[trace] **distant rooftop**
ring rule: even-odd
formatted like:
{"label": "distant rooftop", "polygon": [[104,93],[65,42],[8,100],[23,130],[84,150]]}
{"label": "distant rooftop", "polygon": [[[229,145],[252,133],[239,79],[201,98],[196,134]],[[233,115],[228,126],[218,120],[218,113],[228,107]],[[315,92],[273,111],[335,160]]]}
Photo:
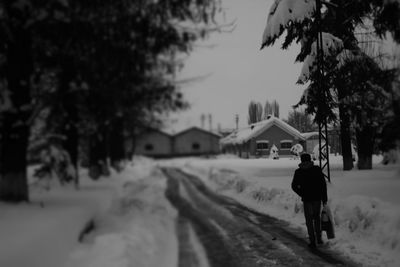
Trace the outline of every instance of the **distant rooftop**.
{"label": "distant rooftop", "polygon": [[273,125],[277,126],[284,129],[286,131],[302,140],[306,139],[299,131],[282,120],[276,117],[271,116],[269,119],[258,122],[236,130],[221,140],[221,144],[242,144],[246,142],[252,138],[257,136],[269,128]]}

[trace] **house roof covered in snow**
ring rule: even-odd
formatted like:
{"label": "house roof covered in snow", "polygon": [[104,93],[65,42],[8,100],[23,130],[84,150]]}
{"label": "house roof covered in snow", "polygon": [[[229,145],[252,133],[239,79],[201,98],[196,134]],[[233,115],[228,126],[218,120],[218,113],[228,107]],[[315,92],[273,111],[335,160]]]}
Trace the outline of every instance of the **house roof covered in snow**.
{"label": "house roof covered in snow", "polygon": [[172,137],[173,134],[170,133],[163,130],[152,127],[147,127],[138,135],[141,136],[146,135],[150,133],[158,133],[162,135],[164,135],[168,137]]}
{"label": "house roof covered in snow", "polygon": [[319,134],[319,132],[304,132],[306,133],[302,133],[302,134],[305,139],[309,139],[311,137],[320,135]]}
{"label": "house roof covered in snow", "polygon": [[194,126],[195,127],[191,127],[184,130],[175,134],[174,137],[175,137],[179,136],[188,132],[195,131],[203,132],[204,133],[215,136],[216,137],[220,138],[221,136],[220,134],[210,131],[208,131],[204,129]]}
{"label": "house roof covered in snow", "polygon": [[301,133],[293,127],[288,124],[282,120],[273,116],[268,119],[252,124],[240,129],[236,130],[229,135],[224,138],[220,141],[222,145],[227,144],[242,144],[246,142],[252,138],[256,137],[274,125],[278,127],[301,140],[306,140]]}

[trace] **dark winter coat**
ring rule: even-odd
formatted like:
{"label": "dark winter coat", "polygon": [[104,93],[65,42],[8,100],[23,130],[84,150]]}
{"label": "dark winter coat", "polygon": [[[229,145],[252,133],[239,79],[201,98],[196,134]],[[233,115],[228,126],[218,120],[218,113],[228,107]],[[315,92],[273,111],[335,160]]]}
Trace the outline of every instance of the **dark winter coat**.
{"label": "dark winter coat", "polygon": [[299,164],[299,168],[295,171],[291,187],[292,187],[293,191],[295,192],[301,197],[302,201],[316,201],[320,200],[324,203],[328,202],[327,201],[327,191],[325,178],[320,167],[313,164],[313,162],[303,162]]}

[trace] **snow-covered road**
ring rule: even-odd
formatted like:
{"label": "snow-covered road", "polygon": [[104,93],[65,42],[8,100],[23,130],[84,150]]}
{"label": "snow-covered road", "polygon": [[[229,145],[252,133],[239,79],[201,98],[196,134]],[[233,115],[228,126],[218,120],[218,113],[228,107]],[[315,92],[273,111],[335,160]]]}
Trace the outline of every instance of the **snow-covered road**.
{"label": "snow-covered road", "polygon": [[[363,266],[374,267],[400,267],[399,248],[399,197],[392,192],[399,192],[400,185],[396,167],[375,165],[373,171],[334,172],[333,181],[328,187],[331,207],[335,220],[336,239],[326,240],[326,245],[315,251],[308,250],[306,229],[300,201],[290,188],[291,174],[297,165],[297,161],[281,159],[277,161],[265,159],[246,160],[222,157],[214,159],[191,158],[157,161],[145,158],[135,158],[134,163],[128,164],[125,171],[119,174],[115,173],[108,179],[93,181],[83,173],[81,182],[86,185],[79,191],[63,187],[55,187],[49,192],[32,194],[32,204],[20,205],[0,204],[0,235],[4,242],[0,241],[0,266],[16,267],[29,266],[52,267],[56,266],[75,267],[117,267],[237,266],[313,266],[354,265],[342,255]],[[79,239],[79,232],[88,220],[94,223],[93,231]],[[384,195],[387,202],[373,197]],[[34,203],[43,203],[42,207]],[[20,257],[22,250],[24,257]]]}
{"label": "snow-covered road", "polygon": [[198,177],[186,173],[177,168],[163,168],[163,172],[168,179],[166,193],[168,199],[178,211],[178,222],[177,229],[179,245],[179,266],[230,266],[234,267],[261,266],[358,266],[325,245],[315,250],[308,249],[304,234],[298,229],[291,228],[288,223],[250,209],[229,198],[217,194],[208,189]]}

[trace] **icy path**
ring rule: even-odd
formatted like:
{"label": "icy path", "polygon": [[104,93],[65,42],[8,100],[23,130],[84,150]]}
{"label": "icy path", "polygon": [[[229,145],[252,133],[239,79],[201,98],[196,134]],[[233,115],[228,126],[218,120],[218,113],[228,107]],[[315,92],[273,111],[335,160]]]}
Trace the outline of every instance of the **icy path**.
{"label": "icy path", "polygon": [[286,223],[266,215],[255,212],[231,200],[216,194],[207,189],[198,177],[183,173],[180,169],[166,168],[162,170],[168,179],[168,184],[166,196],[179,212],[180,229],[179,239],[180,247],[190,247],[187,234],[181,233],[189,228],[193,229],[207,255],[206,263],[200,261],[203,257],[197,255],[189,248],[180,253],[179,266],[197,266],[202,267],[207,265],[214,266],[248,267],[265,266],[357,266],[326,247],[321,247],[316,250],[309,250],[303,237],[301,231],[289,227]]}

